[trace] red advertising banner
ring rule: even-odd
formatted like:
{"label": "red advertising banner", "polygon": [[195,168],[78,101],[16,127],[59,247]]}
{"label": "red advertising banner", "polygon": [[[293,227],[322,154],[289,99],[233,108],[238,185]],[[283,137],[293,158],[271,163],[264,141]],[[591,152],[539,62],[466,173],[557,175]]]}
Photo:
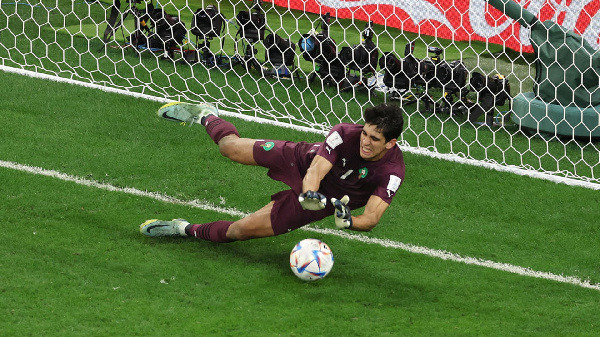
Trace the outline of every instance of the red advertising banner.
{"label": "red advertising banner", "polygon": [[[529,39],[529,29],[520,25],[491,6],[484,0],[317,0],[267,0],[279,6],[322,14],[330,12],[333,17],[359,20],[401,29],[406,31],[460,41],[477,40],[503,45],[514,50],[528,52],[533,52]],[[551,20],[581,35],[595,47],[600,47],[600,0],[521,0],[516,2],[543,21]]]}

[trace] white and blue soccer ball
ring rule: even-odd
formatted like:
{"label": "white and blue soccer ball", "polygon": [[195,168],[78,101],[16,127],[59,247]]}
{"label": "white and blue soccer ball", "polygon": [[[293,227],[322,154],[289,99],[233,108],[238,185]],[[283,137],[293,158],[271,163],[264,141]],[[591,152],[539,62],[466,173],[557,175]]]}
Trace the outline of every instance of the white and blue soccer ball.
{"label": "white and blue soccer ball", "polygon": [[321,279],[328,275],[332,268],[334,263],[334,256],[329,246],[321,240],[309,238],[301,241],[295,245],[290,255],[290,267],[295,275],[302,280],[307,281],[313,281]]}

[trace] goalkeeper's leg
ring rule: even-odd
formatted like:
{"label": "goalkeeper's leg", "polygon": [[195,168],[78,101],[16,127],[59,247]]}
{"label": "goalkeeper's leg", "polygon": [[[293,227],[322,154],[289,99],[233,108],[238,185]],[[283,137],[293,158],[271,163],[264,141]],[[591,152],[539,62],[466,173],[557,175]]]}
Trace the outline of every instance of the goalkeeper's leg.
{"label": "goalkeeper's leg", "polygon": [[254,159],[253,150],[255,139],[241,138],[237,130],[233,124],[218,117],[213,115],[211,115],[201,121],[205,127],[208,134],[215,143],[217,144],[222,155],[236,162],[248,165],[258,165]]}
{"label": "goalkeeper's leg", "polygon": [[218,221],[209,223],[188,225],[185,230],[186,234],[200,239],[220,243],[249,240],[250,239],[274,236],[275,235],[271,225],[270,215],[273,207],[273,202],[271,202],[259,210],[235,222],[223,221]]}
{"label": "goalkeeper's leg", "polygon": [[155,219],[149,220],[140,225],[140,232],[145,235],[153,237],[168,236],[191,236],[208,241],[219,243],[225,243],[265,237],[274,236],[275,234],[271,224],[270,216],[273,205],[273,201],[256,212],[241,219],[235,222],[229,221],[217,221],[201,224],[191,224],[185,220],[181,219],[175,219],[171,221],[164,221]]}
{"label": "goalkeeper's leg", "polygon": [[[325,218],[333,213],[333,206],[329,205],[325,209],[318,211],[311,211],[303,210],[297,200],[297,194],[291,190],[286,190],[272,196],[272,201],[257,211],[237,221],[218,221],[201,224],[192,224],[180,219],[169,221],[151,220],[147,221],[140,226],[140,231],[144,234],[150,236],[191,236],[201,239],[218,243],[222,243],[274,236],[284,234],[297,229],[305,225]],[[185,225],[182,231],[181,224]]]}
{"label": "goalkeeper's leg", "polygon": [[186,234],[197,238],[215,242],[225,242],[240,241],[258,238],[269,237],[284,234],[297,229],[303,226],[330,216],[334,211],[333,206],[329,205],[325,209],[318,211],[308,211],[302,209],[297,199],[297,194],[291,190],[285,190],[272,196],[272,201],[261,209],[235,222],[220,221],[204,224],[188,225],[185,230]]}

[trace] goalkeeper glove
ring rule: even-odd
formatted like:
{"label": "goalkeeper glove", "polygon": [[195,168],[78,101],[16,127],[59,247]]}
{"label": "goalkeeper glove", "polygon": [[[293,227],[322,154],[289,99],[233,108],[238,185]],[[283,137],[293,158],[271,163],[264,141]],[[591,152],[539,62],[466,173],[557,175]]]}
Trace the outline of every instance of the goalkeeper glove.
{"label": "goalkeeper glove", "polygon": [[326,202],[326,198],[323,194],[313,191],[308,191],[299,195],[298,199],[303,209],[308,210],[321,210],[325,208]]}
{"label": "goalkeeper glove", "polygon": [[349,197],[346,195],[340,200],[332,197],[331,201],[336,211],[334,215],[335,217],[335,223],[338,229],[347,229],[352,227],[352,219],[350,210],[347,205],[349,201]]}

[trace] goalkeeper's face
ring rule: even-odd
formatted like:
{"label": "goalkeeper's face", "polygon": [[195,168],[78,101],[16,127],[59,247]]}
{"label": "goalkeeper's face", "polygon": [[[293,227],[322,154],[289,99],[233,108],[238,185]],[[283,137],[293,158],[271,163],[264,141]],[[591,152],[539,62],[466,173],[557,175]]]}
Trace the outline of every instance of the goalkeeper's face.
{"label": "goalkeeper's face", "polygon": [[378,129],[376,125],[370,124],[365,124],[361,133],[360,144],[360,156],[364,159],[370,161],[376,161],[381,159],[387,152],[390,149],[396,144],[396,139],[394,139],[387,141],[383,135]]}

